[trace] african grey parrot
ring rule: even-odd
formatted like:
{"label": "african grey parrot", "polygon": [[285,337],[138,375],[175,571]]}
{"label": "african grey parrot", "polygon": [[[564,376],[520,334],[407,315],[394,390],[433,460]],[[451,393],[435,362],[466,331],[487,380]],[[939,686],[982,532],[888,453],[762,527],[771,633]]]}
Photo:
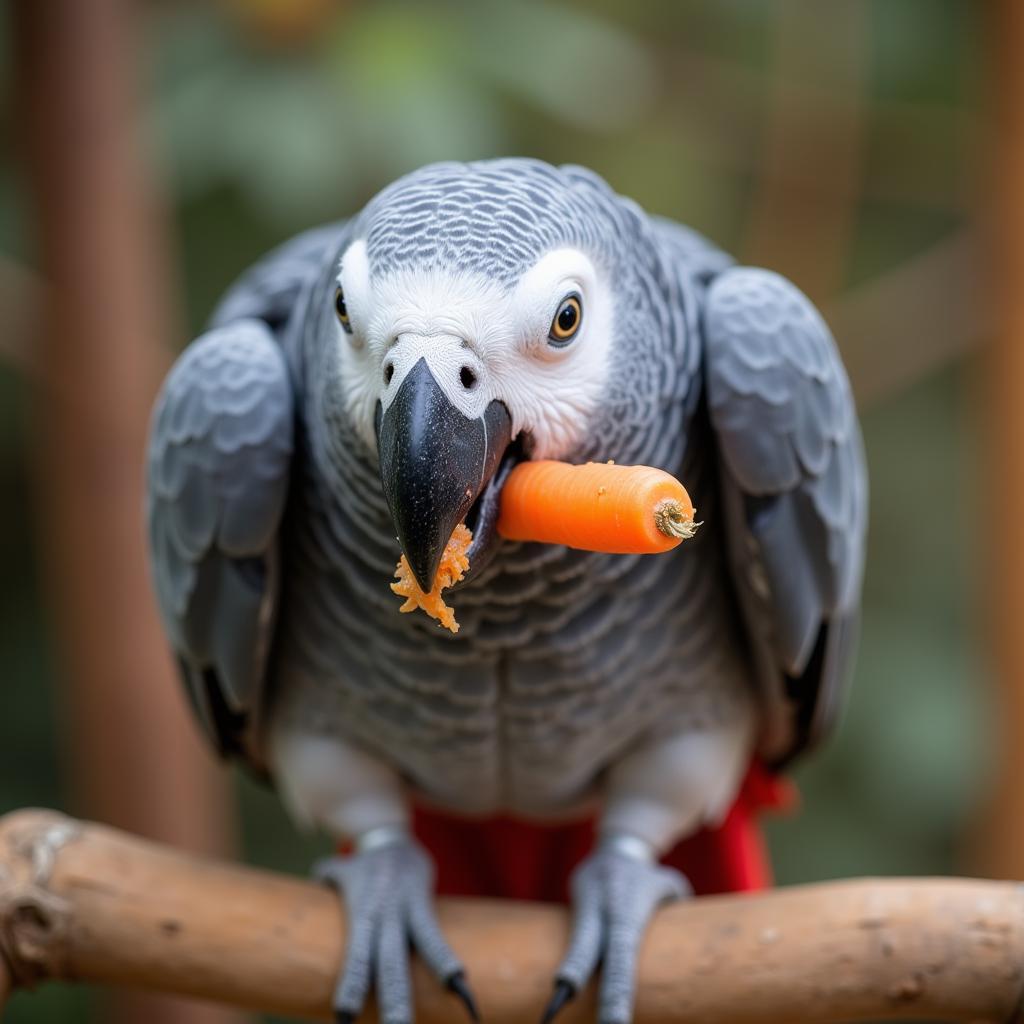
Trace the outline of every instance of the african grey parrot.
{"label": "african grey parrot", "polygon": [[[302,235],[256,264],[224,298],[208,331],[179,357],[158,398],[148,454],[148,528],[160,611],[196,711],[222,754],[237,755],[275,782],[294,816],[353,844],[354,855],[330,858],[315,869],[347,902],[350,940],[334,998],[337,1021],[354,1021],[374,984],[384,1022],[412,1021],[407,945],[475,1012],[465,973],[434,920],[432,859],[410,830],[413,803],[467,819],[514,818],[555,823],[597,811],[597,841],[572,876],[573,935],[555,982],[549,1017],[602,965],[598,1015],[607,1024],[631,1020],[638,944],[655,906],[690,892],[686,877],[658,860],[674,843],[725,815],[753,758],[780,767],[828,730],[841,703],[855,635],[865,546],[866,476],[851,390],[828,330],[805,296],[774,272],[742,267],[686,227],[648,215],[585,168],[506,159],[428,166],[393,183],[351,220]],[[658,466],[682,478],[705,524],[695,539],[662,556],[612,555],[500,540],[495,527],[502,483],[516,461],[541,458]],[[464,519],[473,531],[470,573],[453,596],[462,630],[454,637],[421,615],[401,615],[389,584],[401,552],[427,590],[452,529]]]}

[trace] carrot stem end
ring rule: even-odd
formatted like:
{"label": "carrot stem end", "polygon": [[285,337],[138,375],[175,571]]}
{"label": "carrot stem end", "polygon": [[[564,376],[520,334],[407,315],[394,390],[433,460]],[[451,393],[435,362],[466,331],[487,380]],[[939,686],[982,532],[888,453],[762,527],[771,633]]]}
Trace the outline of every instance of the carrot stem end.
{"label": "carrot stem end", "polygon": [[656,506],[654,512],[655,524],[660,533],[668,537],[683,540],[691,539],[703,523],[693,521],[692,514],[688,515],[681,504],[673,499],[665,499]]}

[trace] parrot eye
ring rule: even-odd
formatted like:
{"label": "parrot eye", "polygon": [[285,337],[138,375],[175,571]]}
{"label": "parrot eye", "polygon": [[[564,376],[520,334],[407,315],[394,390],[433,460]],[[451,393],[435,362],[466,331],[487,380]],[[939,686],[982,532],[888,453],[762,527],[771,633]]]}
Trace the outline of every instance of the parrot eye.
{"label": "parrot eye", "polygon": [[339,320],[346,333],[352,334],[352,328],[342,288],[338,287],[335,293],[334,305]]}
{"label": "parrot eye", "polygon": [[577,334],[582,320],[582,306],[580,296],[574,292],[563,299],[556,312],[549,331],[549,340],[556,345],[565,345]]}

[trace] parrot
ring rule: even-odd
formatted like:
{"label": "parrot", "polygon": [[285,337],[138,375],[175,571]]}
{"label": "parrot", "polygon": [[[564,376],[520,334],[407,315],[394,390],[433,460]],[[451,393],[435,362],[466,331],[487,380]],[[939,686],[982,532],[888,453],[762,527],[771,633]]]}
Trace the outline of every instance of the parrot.
{"label": "parrot", "polygon": [[[756,811],[779,796],[784,769],[833,730],[848,689],[858,629],[867,529],[867,467],[851,387],[828,326],[799,288],[771,270],[743,266],[693,229],[647,212],[587,168],[521,158],[430,164],[393,181],[351,218],[306,231],[261,259],[227,290],[204,333],[183,350],[164,381],[153,411],[146,457],[146,524],[157,605],[194,711],[215,749],[274,785],[296,825],[325,831],[338,845],[311,873],[337,893],[349,922],[331,1004],[337,1022],[352,1024],[373,992],[382,1022],[412,1024],[411,955],[416,954],[477,1020],[479,1009],[465,968],[438,925],[434,896],[449,893],[570,902],[573,923],[562,963],[554,966],[546,1022],[594,979],[600,1024],[630,1024],[640,941],[659,907],[703,892],[757,888],[771,883]],[[683,479],[704,522],[696,537],[665,554],[611,554],[503,539],[497,529],[503,485],[517,464],[533,459],[654,465]],[[472,530],[469,571],[452,593],[462,627],[455,636],[422,615],[401,615],[389,584],[402,554],[423,590],[430,589],[447,541],[460,522]]]}

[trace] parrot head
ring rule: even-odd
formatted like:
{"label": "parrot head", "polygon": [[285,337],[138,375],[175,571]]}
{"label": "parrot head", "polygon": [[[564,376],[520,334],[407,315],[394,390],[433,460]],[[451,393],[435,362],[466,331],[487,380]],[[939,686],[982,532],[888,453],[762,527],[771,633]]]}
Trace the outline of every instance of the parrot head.
{"label": "parrot head", "polygon": [[455,526],[464,519],[473,532],[470,574],[476,575],[494,551],[501,485],[516,462],[525,458],[568,458],[581,451],[602,417],[609,414],[617,371],[617,324],[627,318],[635,335],[644,328],[633,275],[645,256],[639,237],[648,229],[639,208],[619,197],[592,172],[523,160],[432,165],[397,181],[372,200],[357,219],[332,271],[323,320],[337,361],[332,384],[355,431],[379,459],[382,486],[400,544],[421,587],[430,591],[443,550]]}

